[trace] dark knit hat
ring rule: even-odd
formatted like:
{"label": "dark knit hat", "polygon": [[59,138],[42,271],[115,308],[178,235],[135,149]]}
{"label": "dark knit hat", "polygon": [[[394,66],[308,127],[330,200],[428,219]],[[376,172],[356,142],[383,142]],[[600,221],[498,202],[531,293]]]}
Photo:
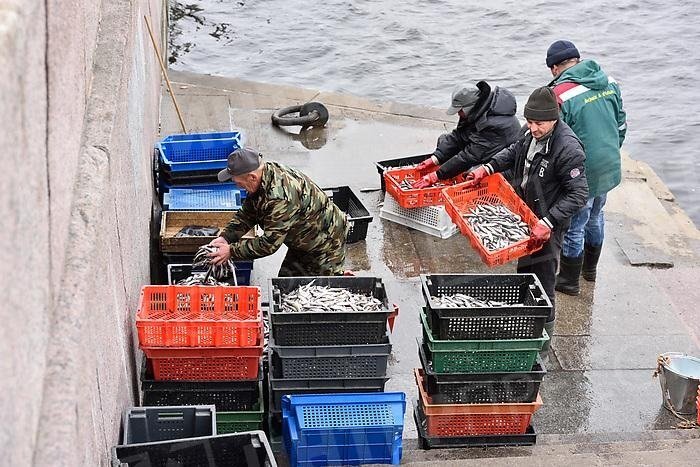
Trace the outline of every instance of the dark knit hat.
{"label": "dark knit hat", "polygon": [[524,108],[524,117],[529,120],[538,121],[547,121],[558,120],[559,116],[559,109],[556,97],[551,88],[545,86],[535,89],[530,96]]}
{"label": "dark knit hat", "polygon": [[575,45],[571,42],[566,40],[558,40],[550,45],[547,51],[546,62],[547,67],[549,68],[568,59],[575,58],[580,58],[579,52]]}
{"label": "dark knit hat", "polygon": [[227,167],[218,173],[218,180],[222,182],[227,181],[232,179],[232,176],[242,175],[253,171],[259,168],[261,163],[262,154],[256,150],[251,148],[239,148],[234,151],[228,156]]}

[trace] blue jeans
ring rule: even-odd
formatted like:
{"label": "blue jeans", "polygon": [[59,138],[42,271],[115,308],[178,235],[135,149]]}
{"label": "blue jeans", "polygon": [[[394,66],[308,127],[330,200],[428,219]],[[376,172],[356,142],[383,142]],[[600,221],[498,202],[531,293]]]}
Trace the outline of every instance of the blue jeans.
{"label": "blue jeans", "polygon": [[584,243],[595,247],[603,245],[604,235],[604,217],[603,208],[606,202],[607,193],[588,199],[587,204],[572,216],[570,226],[564,237],[562,248],[562,254],[567,257],[572,258],[577,258],[582,255],[584,247]]}

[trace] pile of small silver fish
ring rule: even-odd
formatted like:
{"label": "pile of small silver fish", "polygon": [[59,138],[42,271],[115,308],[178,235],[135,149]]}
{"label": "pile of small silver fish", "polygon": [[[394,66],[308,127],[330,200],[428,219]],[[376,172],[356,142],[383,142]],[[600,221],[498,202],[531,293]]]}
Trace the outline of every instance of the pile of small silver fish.
{"label": "pile of small silver fish", "polygon": [[[400,182],[400,188],[403,190],[409,190],[416,189],[412,186],[416,181],[415,179],[411,178],[406,178]],[[445,184],[441,182],[437,182],[437,183],[431,185],[430,187],[437,187],[446,186]]]}
{"label": "pile of small silver fish", "polygon": [[233,260],[230,259],[226,262],[220,265],[214,265],[211,261],[209,254],[216,252],[219,248],[209,245],[202,245],[198,250],[194,257],[193,264],[193,270],[198,269],[207,269],[205,279],[211,276],[216,280],[220,280],[233,277],[235,285],[237,285],[235,272],[235,266]]}
{"label": "pile of small silver fish", "polygon": [[459,293],[449,295],[431,296],[431,300],[436,306],[446,308],[482,308],[506,306],[520,306],[523,304],[511,304],[501,301],[482,299],[476,298],[467,294]]}
{"label": "pile of small silver fish", "polygon": [[372,311],[381,311],[382,307],[382,302],[378,299],[374,297],[355,293],[343,288],[334,288],[327,286],[314,286],[313,281],[308,284],[299,287],[293,291],[281,297],[281,312],[349,312]]}
{"label": "pile of small silver fish", "polygon": [[198,272],[193,272],[190,276],[180,280],[175,285],[191,286],[196,285],[219,286],[226,286],[230,285],[226,282],[221,282],[217,280],[217,279],[210,275],[207,278],[207,273],[202,271]]}
{"label": "pile of small silver fish", "polygon": [[179,231],[173,237],[188,237],[211,236],[216,236],[220,229],[215,226],[186,225]]}
{"label": "pile of small silver fish", "polygon": [[488,251],[496,251],[522,240],[529,238],[530,234],[529,226],[516,214],[503,205],[496,205],[478,204],[471,208],[467,213],[463,215],[471,229]]}

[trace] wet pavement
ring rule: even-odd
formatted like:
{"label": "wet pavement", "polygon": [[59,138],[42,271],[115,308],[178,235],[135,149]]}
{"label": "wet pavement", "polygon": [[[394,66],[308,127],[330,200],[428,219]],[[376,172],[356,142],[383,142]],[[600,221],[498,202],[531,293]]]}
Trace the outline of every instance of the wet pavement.
{"label": "wet pavement", "polygon": [[[606,239],[596,284],[583,281],[580,297],[557,295],[557,324],[541,393],[544,405],[532,420],[538,434],[621,434],[673,429],[679,421],[662,407],[659,383],[652,375],[658,354],[674,350],[700,356],[700,286],[700,234],[673,202],[658,194],[663,190],[651,186],[652,176],[633,161],[626,160],[623,184],[610,194],[607,211]],[[496,268],[485,267],[462,235],[443,240],[378,218],[383,196],[375,161],[432,152],[437,137],[454,126],[439,110],[425,109],[299,89],[174,72],[171,76],[190,131],[244,128],[248,144],[261,150],[267,157],[302,170],[323,187],[349,185],[373,215],[365,241],[349,245],[347,267],[357,274],[382,277],[390,300],[399,305],[400,313],[394,329],[391,377],[385,390],[406,392],[410,407],[418,396],[411,370],[419,365],[416,338],[420,338],[419,311],[422,305],[419,274],[439,273],[514,272],[514,263]],[[331,116],[327,128],[299,135],[299,127],[276,129],[270,123],[270,113],[277,108],[314,99],[328,105]],[[256,261],[251,281],[267,292],[267,279],[275,276],[285,251],[278,251],[275,255]],[[162,135],[180,132],[167,93],[163,95]],[[411,409],[407,409],[404,439],[417,437]]]}

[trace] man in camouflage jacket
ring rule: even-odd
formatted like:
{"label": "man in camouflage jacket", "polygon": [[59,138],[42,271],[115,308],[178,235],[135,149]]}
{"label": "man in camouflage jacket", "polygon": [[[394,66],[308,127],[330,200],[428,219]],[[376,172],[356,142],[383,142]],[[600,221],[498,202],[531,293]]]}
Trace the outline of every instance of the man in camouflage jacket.
{"label": "man in camouflage jacket", "polygon": [[[346,252],[346,238],[348,230],[347,217],[319,187],[304,174],[275,162],[263,162],[258,151],[248,148],[241,148],[229,155],[227,168],[221,171],[218,176],[220,181],[232,180],[249,193],[241,209],[236,213],[222,233],[212,244],[219,247],[218,252],[212,257],[214,264],[220,264],[231,258],[235,260],[248,260],[271,255],[283,244],[287,245],[288,250],[279,272],[279,277],[341,275]],[[241,238],[257,224],[263,229],[263,235],[252,238]]]}

